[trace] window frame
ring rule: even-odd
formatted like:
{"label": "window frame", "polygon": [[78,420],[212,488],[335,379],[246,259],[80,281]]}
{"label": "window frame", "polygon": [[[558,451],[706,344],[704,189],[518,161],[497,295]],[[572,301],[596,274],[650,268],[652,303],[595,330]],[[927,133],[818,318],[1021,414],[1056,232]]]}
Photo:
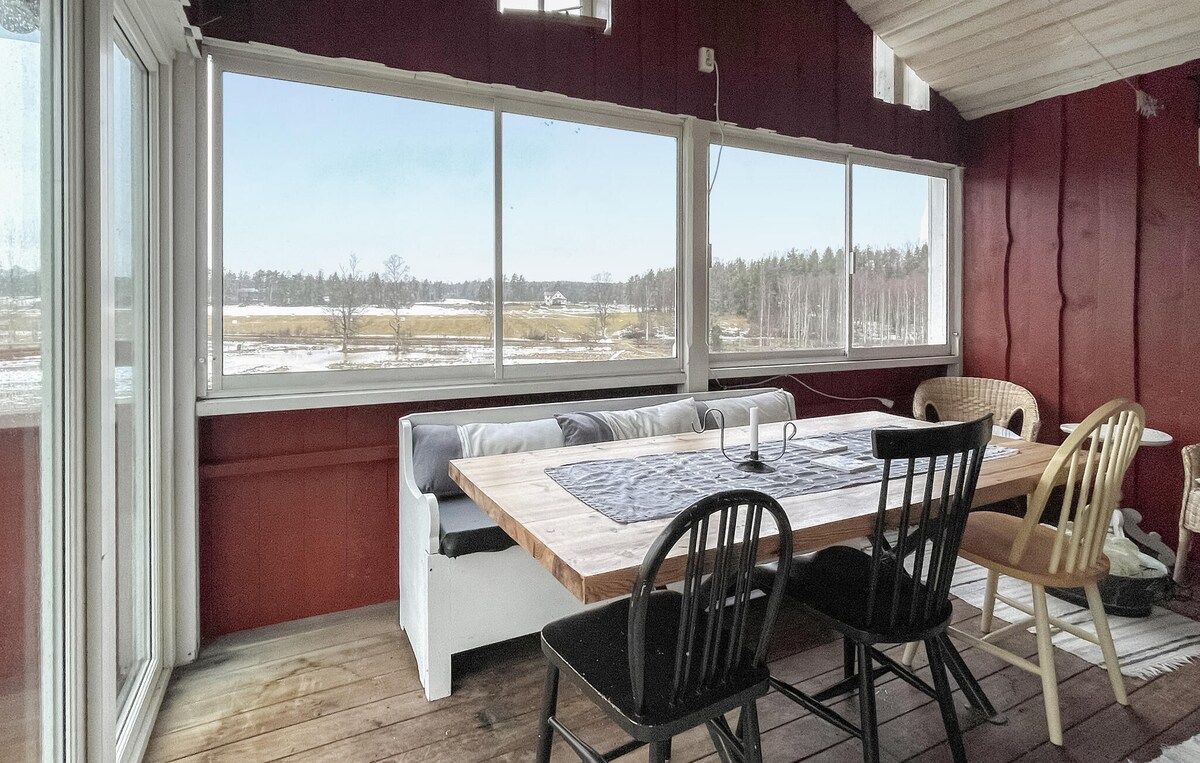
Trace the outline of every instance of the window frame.
{"label": "window frame", "polygon": [[[468,83],[433,74],[434,85],[416,81],[418,77],[370,76],[332,66],[303,66],[208,44],[206,52],[211,89],[207,140],[211,142],[208,243],[211,274],[202,297],[198,319],[204,327],[209,317],[204,310],[211,298],[211,348],[201,347],[200,358],[207,358],[212,370],[206,397],[213,398],[251,394],[315,393],[380,389],[412,390],[433,386],[447,388],[471,385],[493,388],[512,383],[593,379],[598,375],[632,384],[677,384],[683,380],[682,313],[685,234],[682,211],[686,206],[683,162],[685,118],[562,97],[563,103],[515,88]],[[229,73],[491,111],[493,118],[493,223],[495,229],[493,259],[493,338],[494,364],[450,365],[410,368],[314,371],[224,375],[223,237],[223,76]],[[503,184],[502,121],[506,113],[572,122],[674,138],[676,145],[676,240],[674,265],[676,274],[676,340],[674,357],[655,359],[504,364],[503,359]]]}
{"label": "window frame", "polygon": [[[892,156],[845,146],[836,146],[744,128],[724,127],[724,146],[775,154],[782,156],[842,164],[844,168],[844,206],[845,222],[843,247],[846,252],[846,296],[843,317],[845,328],[842,347],[836,350],[821,349],[738,352],[709,352],[709,364],[712,373],[759,368],[769,372],[821,364],[934,359],[948,363],[957,359],[957,287],[959,256],[957,235],[960,217],[956,205],[960,184],[960,171],[952,166],[925,161]],[[853,291],[855,263],[853,253],[853,169],[857,166],[911,173],[944,180],[946,184],[946,342],[918,345],[875,347],[855,347],[853,339],[854,300]],[[709,135],[707,150],[719,145],[719,134],[714,130]],[[709,308],[706,294],[705,313],[707,319]],[[734,374],[720,373],[717,378]]]}
{"label": "window frame", "polygon": [[[708,334],[708,201],[709,151],[723,131],[712,121],[513,87],[472,82],[441,74],[404,71],[369,62],[328,58],[262,45],[208,39],[204,44],[197,91],[197,194],[200,219],[195,286],[197,413],[201,416],[264,411],[653,386],[674,386],[682,390],[707,390],[711,379],[933,365],[956,367],[960,363],[962,170],[955,165],[724,124],[725,145],[846,164],[849,174],[853,163],[946,179],[946,343],[933,345],[781,352],[711,353]],[[490,366],[296,372],[223,377],[213,368],[214,386],[208,386],[209,336],[207,332],[209,289],[217,283],[210,278],[206,248],[212,250],[212,274],[220,273],[220,218],[219,87],[214,88],[211,109],[206,96],[209,66],[214,79],[230,72],[492,110],[497,130],[505,112],[651,132],[663,131],[677,138],[677,185],[676,332],[675,357],[663,360],[570,362],[506,365],[498,376]],[[210,178],[206,160],[210,137],[215,142]],[[497,302],[503,302],[501,273],[496,273]],[[852,336],[851,316],[847,316],[846,345]],[[215,222],[205,226],[205,214]]]}

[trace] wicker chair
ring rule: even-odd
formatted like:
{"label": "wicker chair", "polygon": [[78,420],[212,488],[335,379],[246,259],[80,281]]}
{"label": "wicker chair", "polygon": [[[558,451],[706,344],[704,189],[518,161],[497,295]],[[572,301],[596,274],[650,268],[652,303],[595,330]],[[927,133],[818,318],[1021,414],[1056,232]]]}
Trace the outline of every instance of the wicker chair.
{"label": "wicker chair", "polygon": [[1185,476],[1184,493],[1179,526],[1179,536],[1174,573],[1175,583],[1182,583],[1192,539],[1192,533],[1200,530],[1200,443],[1187,446],[1182,449]]}
{"label": "wicker chair", "polygon": [[1012,430],[1028,441],[1036,442],[1040,428],[1040,418],[1036,399],[1029,391],[1014,383],[1002,380],[970,377],[940,377],[923,381],[916,390],[913,405],[913,414],[916,419],[932,421],[972,421],[991,413],[996,425]]}

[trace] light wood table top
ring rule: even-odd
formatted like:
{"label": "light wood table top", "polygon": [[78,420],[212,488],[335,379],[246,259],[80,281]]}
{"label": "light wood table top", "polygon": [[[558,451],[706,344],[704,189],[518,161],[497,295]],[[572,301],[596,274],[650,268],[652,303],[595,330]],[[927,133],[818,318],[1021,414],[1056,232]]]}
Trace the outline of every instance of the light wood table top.
{"label": "light wood table top", "polygon": [[[629,594],[639,567],[649,547],[670,520],[666,519],[620,524],[587,506],[545,475],[545,468],[590,460],[627,458],[658,453],[702,450],[718,446],[718,431],[689,433],[450,461],[450,476],[499,525],[582,602],[591,603]],[[793,527],[795,552],[811,551],[868,534],[872,530],[879,498],[879,482],[781,500]],[[1031,493],[1055,450],[1054,446],[997,438],[992,442],[1018,451],[1015,455],[984,461],[974,504],[983,505]],[[799,438],[890,425],[921,427],[934,425],[889,414],[868,412],[795,421]],[[681,579],[686,550],[681,543],[662,566],[661,583]],[[764,453],[774,453],[784,428],[782,423],[763,425],[760,429]],[[778,548],[774,531],[765,518],[760,557],[772,557]],[[748,427],[726,429],[726,448],[748,443]],[[894,522],[903,500],[903,480],[888,494]]]}

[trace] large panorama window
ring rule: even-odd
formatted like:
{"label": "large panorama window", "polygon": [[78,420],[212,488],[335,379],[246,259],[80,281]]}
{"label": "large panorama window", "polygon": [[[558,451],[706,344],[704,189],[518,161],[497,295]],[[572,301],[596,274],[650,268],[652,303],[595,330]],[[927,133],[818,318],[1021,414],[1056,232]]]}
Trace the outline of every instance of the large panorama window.
{"label": "large panorama window", "polygon": [[633,371],[678,371],[675,273],[678,259],[678,122],[634,126],[589,123],[518,112],[492,100],[452,104],[223,71],[215,77],[218,108],[212,295],[210,326],[214,341],[213,387],[245,387],[304,374],[379,379],[536,377],[538,365],[552,364],[556,375],[584,374],[596,362]]}
{"label": "large panorama window", "polygon": [[[955,175],[952,167],[698,122],[689,131],[684,119],[482,85],[432,79],[370,77],[334,66],[320,72],[229,52],[211,61],[210,389],[216,397],[256,391],[322,391],[552,381],[576,385],[678,382],[685,378],[830,363],[935,362],[954,353],[952,210]],[[706,264],[702,236],[684,238],[700,222],[711,251]],[[684,294],[697,294],[695,310],[682,310]],[[680,271],[682,263],[709,273]],[[707,345],[707,354],[682,352]]]}
{"label": "large panorama window", "polygon": [[[947,354],[947,178],[859,164],[845,157],[811,158],[743,147],[711,146],[710,166],[719,168],[710,199],[712,261],[709,290],[709,343],[717,365],[745,363],[749,357],[769,363],[788,357],[813,361],[840,357],[848,359]],[[847,263],[847,246],[854,256]]]}

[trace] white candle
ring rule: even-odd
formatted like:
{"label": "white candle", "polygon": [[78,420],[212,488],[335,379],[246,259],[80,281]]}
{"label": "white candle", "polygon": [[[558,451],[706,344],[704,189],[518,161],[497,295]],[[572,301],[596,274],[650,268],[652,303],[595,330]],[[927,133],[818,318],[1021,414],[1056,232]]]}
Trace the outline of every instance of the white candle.
{"label": "white candle", "polygon": [[752,405],[749,410],[750,443],[749,446],[751,453],[757,453],[759,446],[759,410],[757,406]]}

